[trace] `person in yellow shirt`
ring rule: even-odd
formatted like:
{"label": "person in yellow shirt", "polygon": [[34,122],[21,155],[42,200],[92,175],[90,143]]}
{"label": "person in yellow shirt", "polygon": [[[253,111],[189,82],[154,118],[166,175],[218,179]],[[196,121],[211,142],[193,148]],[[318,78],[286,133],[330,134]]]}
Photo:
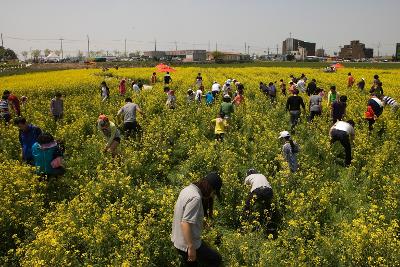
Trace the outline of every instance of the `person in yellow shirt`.
{"label": "person in yellow shirt", "polygon": [[224,138],[225,131],[228,126],[228,124],[225,118],[224,119],[224,114],[219,113],[216,119],[213,119],[211,122],[215,123],[215,139],[217,142],[220,141],[222,142]]}

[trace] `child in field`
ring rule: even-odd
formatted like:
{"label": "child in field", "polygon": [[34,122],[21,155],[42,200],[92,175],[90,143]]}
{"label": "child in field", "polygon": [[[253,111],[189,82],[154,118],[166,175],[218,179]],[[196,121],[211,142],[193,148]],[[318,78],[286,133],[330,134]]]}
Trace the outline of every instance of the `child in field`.
{"label": "child in field", "polygon": [[10,92],[9,90],[5,90],[3,94],[3,95],[7,97],[9,104],[11,104],[11,106],[16,116],[21,116],[20,101],[18,97]]}
{"label": "child in field", "polygon": [[62,175],[66,172],[63,166],[63,153],[61,148],[57,142],[56,142],[51,134],[47,133],[43,133],[38,136],[37,142],[33,144],[32,149],[32,154],[34,159],[34,163],[38,173],[44,175],[50,175],[55,176]]}
{"label": "child in field", "polygon": [[279,87],[280,86],[281,91],[282,95],[286,96],[286,84],[283,80],[282,78],[280,81]]}
{"label": "child in field", "polygon": [[297,156],[296,156],[299,151],[299,147],[297,143],[296,143],[292,140],[289,132],[287,131],[282,131],[280,134],[279,139],[283,140],[284,144],[282,148],[283,155],[285,159],[288,163],[290,170],[293,173],[297,171],[298,169]]}
{"label": "child in field", "polygon": [[101,94],[102,102],[104,102],[108,99],[110,95],[110,91],[105,81],[104,80],[101,84]]}
{"label": "child in field", "polygon": [[9,110],[9,105],[7,96],[3,95],[1,100],[0,101],[0,119],[4,121],[7,125],[11,119],[11,116]]}
{"label": "child in field", "polygon": [[64,110],[64,100],[62,99],[62,95],[60,92],[56,92],[55,97],[51,100],[50,109],[51,113],[53,117],[54,121],[58,121],[58,120],[62,119]]}
{"label": "child in field", "polygon": [[192,101],[193,103],[194,99],[195,96],[193,91],[190,87],[187,92],[187,102],[191,103]]}
{"label": "child in field", "polygon": [[151,84],[153,85],[156,84],[157,80],[157,77],[156,72],[153,72],[153,73],[150,80],[151,80]]}
{"label": "child in field", "polygon": [[168,97],[167,99],[166,106],[170,109],[175,109],[176,107],[176,99],[175,92],[174,90],[170,90],[168,93]]}
{"label": "child in field", "polygon": [[224,138],[225,130],[228,126],[227,122],[224,118],[224,114],[220,113],[219,113],[216,119],[213,119],[211,122],[215,123],[215,139],[217,142],[220,141],[222,142]]}

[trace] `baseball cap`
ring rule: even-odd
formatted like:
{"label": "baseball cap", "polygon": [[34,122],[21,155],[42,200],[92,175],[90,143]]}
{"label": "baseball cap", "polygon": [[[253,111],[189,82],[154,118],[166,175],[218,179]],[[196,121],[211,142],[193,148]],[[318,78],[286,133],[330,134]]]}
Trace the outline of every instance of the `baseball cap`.
{"label": "baseball cap", "polygon": [[220,192],[222,185],[222,180],[220,176],[215,172],[210,172],[210,173],[206,175],[204,179],[208,181],[208,182],[215,191],[218,198],[220,198],[221,197]]}
{"label": "baseball cap", "polygon": [[287,131],[283,131],[281,132],[280,133],[279,138],[286,138],[290,137],[290,133]]}

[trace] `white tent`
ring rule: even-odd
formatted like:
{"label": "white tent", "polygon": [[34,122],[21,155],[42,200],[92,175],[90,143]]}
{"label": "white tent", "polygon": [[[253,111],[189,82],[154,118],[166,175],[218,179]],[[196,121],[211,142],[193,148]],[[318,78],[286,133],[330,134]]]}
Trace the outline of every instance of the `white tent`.
{"label": "white tent", "polygon": [[57,55],[53,52],[51,52],[45,59],[46,62],[58,62],[60,60],[60,56]]}

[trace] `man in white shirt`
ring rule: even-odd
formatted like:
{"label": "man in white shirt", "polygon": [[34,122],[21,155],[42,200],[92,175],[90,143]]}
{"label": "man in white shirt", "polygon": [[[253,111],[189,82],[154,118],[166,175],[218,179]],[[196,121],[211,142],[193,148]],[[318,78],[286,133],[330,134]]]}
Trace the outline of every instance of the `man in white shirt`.
{"label": "man in white shirt", "polygon": [[303,93],[306,92],[306,85],[304,80],[302,79],[300,79],[297,83],[296,87],[299,91]]}
{"label": "man in white shirt", "polygon": [[340,141],[345,150],[345,165],[348,166],[351,164],[352,157],[351,153],[351,141],[354,140],[355,134],[354,128],[355,124],[353,120],[348,120],[347,122],[343,121],[339,121],[334,124],[331,128],[330,130],[331,144],[335,143],[336,141]]}
{"label": "man in white shirt", "polygon": [[199,104],[201,101],[203,93],[202,88],[203,90],[203,86],[200,86],[198,90],[196,91],[195,98],[195,102],[196,100]]}
{"label": "man in white shirt", "polygon": [[212,87],[212,93],[215,99],[216,95],[218,95],[221,89],[221,85],[218,82],[214,81]]}
{"label": "man in white shirt", "polygon": [[245,184],[251,186],[250,192],[246,200],[244,209],[245,215],[247,218],[252,208],[254,203],[259,207],[258,211],[260,214],[260,221],[263,221],[267,214],[266,213],[271,209],[271,205],[273,196],[273,192],[270,184],[267,179],[264,175],[259,173],[254,169],[249,169],[247,172],[247,176],[245,179]]}

